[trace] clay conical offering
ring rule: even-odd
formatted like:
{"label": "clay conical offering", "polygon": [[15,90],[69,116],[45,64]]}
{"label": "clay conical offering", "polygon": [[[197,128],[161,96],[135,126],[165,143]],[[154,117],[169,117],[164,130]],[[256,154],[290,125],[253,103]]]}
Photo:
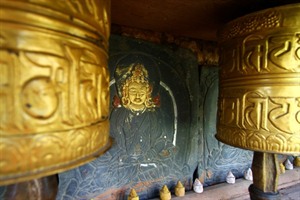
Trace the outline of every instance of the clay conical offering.
{"label": "clay conical offering", "polygon": [[127,199],[128,200],[139,200],[139,197],[134,189],[131,189],[130,193]]}
{"label": "clay conical offering", "polygon": [[279,164],[280,170],[281,175],[282,174],[285,173],[285,167],[283,163],[281,163]]}
{"label": "clay conical offering", "polygon": [[226,182],[230,184],[234,184],[235,182],[235,177],[231,171],[229,171],[226,178]]}
{"label": "clay conical offering", "polygon": [[196,178],[193,184],[193,190],[197,193],[202,193],[203,191],[203,186],[199,179],[197,178]]}
{"label": "clay conical offering", "polygon": [[295,157],[293,162],[294,166],[299,167],[300,167],[300,157],[298,156]]}
{"label": "clay conical offering", "polygon": [[253,174],[251,168],[248,168],[244,173],[244,178],[247,180],[253,181]]}
{"label": "clay conical offering", "polygon": [[175,187],[175,195],[179,197],[186,195],[185,194],[185,189],[181,182],[179,181],[178,181],[176,186]]}
{"label": "clay conical offering", "polygon": [[288,158],[285,162],[285,168],[288,170],[292,170],[293,168],[293,164],[291,163],[289,159]]}
{"label": "clay conical offering", "polygon": [[160,191],[160,199],[163,200],[170,200],[171,198],[171,194],[169,190],[165,184]]}

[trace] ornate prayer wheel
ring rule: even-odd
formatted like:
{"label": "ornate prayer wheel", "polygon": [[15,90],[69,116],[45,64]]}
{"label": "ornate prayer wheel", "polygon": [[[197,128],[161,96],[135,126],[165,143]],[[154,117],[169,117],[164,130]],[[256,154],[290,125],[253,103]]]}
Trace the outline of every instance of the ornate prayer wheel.
{"label": "ornate prayer wheel", "polygon": [[272,8],[247,15],[228,23],[220,33],[221,64],[219,101],[218,114],[218,121],[216,138],[225,143],[237,147],[254,151],[252,167],[253,175],[253,184],[249,187],[250,197],[255,200],[280,199],[280,195],[277,190],[279,171],[279,164],[276,153],[285,154],[300,154],[300,148],[300,4],[292,4],[284,6]]}
{"label": "ornate prayer wheel", "polygon": [[233,146],[251,150],[273,153],[295,154],[300,153],[300,4],[295,4],[265,10],[248,15],[240,18],[227,24],[220,34],[221,56],[220,92],[219,97],[218,124],[217,139],[225,143]]}
{"label": "ornate prayer wheel", "polygon": [[108,113],[109,105],[109,76],[107,67],[108,49],[108,41],[110,29],[110,1],[104,0],[76,1],[66,0],[62,1],[42,0],[0,0],[0,7],[0,159],[0,185],[15,183],[56,173],[75,167],[90,161],[104,152],[110,147]]}

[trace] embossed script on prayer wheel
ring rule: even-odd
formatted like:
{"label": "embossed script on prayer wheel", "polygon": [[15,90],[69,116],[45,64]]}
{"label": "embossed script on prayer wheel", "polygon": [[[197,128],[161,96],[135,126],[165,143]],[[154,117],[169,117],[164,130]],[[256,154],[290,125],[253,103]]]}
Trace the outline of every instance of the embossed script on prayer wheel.
{"label": "embossed script on prayer wheel", "polygon": [[221,67],[218,117],[219,118],[216,138],[225,143],[233,146],[251,150],[272,153],[300,153],[300,4],[295,4],[275,8],[271,8],[266,10],[247,15],[227,24],[220,33],[221,59]]}
{"label": "embossed script on prayer wheel", "polygon": [[109,76],[107,66],[108,41],[110,25],[110,3],[106,0],[75,1],[67,0],[62,1],[42,0],[29,1],[25,0],[0,0],[0,7],[0,143],[0,185],[13,183],[52,174],[78,166],[91,160],[105,152],[110,146],[108,117],[109,99]]}

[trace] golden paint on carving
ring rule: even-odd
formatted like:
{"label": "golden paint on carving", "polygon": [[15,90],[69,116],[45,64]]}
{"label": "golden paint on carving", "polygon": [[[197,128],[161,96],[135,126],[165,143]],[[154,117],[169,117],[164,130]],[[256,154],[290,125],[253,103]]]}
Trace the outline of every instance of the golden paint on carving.
{"label": "golden paint on carving", "polygon": [[149,109],[155,107],[154,103],[153,103],[151,95],[152,91],[152,88],[149,83],[148,78],[148,73],[144,66],[141,64],[133,64],[133,66],[129,68],[129,72],[127,73],[130,73],[129,77],[127,78],[122,86],[122,103],[125,108],[129,109],[134,112],[140,111],[143,112],[147,109]]}
{"label": "golden paint on carving", "polygon": [[300,148],[300,32],[300,4],[294,4],[270,9],[251,14],[233,21],[226,25],[220,36],[221,43],[221,63],[219,104],[218,117],[219,115],[217,138],[224,143],[238,147],[252,150],[273,153],[285,153],[300,154]]}
{"label": "golden paint on carving", "polygon": [[78,166],[91,160],[105,152],[110,146],[108,117],[109,101],[109,76],[107,66],[108,41],[110,25],[110,2],[105,0],[77,1],[59,1],[55,3],[51,1],[33,1],[23,0],[11,1],[1,0],[0,5],[0,140],[0,185],[18,182],[56,173]]}

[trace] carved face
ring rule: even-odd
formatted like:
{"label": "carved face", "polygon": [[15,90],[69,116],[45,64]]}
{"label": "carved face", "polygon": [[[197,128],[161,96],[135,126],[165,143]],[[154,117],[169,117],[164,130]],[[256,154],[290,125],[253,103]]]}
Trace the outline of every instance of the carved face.
{"label": "carved face", "polygon": [[147,79],[148,77],[147,72],[144,67],[143,65],[139,64],[135,66],[135,68],[130,72],[131,76],[128,77],[122,87],[122,103],[125,108],[129,109],[134,112],[137,111],[144,111],[148,108],[149,109],[155,107],[152,100],[151,95],[152,89]]}
{"label": "carved face", "polygon": [[129,107],[133,107],[135,111],[136,110],[140,110],[144,109],[145,105],[144,104],[146,100],[147,96],[147,86],[145,83],[141,83],[133,82],[129,84],[128,89],[128,93],[129,99],[131,103]]}

